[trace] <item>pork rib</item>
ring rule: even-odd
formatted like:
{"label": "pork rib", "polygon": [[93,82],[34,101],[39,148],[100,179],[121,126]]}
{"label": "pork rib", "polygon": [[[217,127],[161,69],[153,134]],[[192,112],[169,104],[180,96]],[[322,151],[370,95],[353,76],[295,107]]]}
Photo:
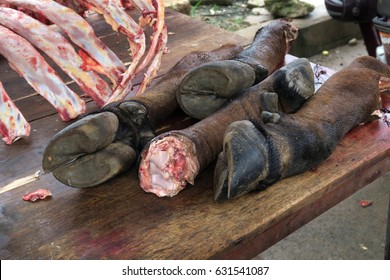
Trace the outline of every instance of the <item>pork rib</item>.
{"label": "pork rib", "polygon": [[[92,28],[85,19],[71,9],[61,5],[51,0],[0,0],[0,4],[10,4],[30,10],[38,14],[41,14],[60,27],[69,37],[73,42],[86,52],[83,53],[86,64],[93,69],[109,77],[115,85],[120,80],[122,75],[126,68],[122,62],[113,51],[108,48],[95,34]],[[97,64],[97,68],[96,66],[92,64]]]}
{"label": "pork rib", "polygon": [[114,90],[108,102],[109,103],[116,101],[123,100],[126,95],[128,94],[132,87],[131,80],[135,77],[137,67],[146,50],[145,37],[144,33],[141,27],[128,15],[117,1],[103,0],[77,0],[85,5],[89,9],[103,15],[107,23],[111,25],[113,30],[121,32],[128,37],[132,59],[132,61],[122,78]]}
{"label": "pork rib", "polygon": [[3,86],[0,81],[0,133],[4,142],[9,145],[12,144],[14,140],[20,137],[24,137],[30,135],[30,126],[21,113],[9,97]]}
{"label": "pork rib", "polygon": [[62,120],[67,121],[76,117],[85,112],[85,103],[77,94],[70,90],[58,76],[53,69],[30,43],[20,36],[8,29],[0,25],[0,52],[8,61],[11,67],[26,79],[26,80],[32,87],[52,104],[58,112]]}
{"label": "pork rib", "polygon": [[67,73],[81,88],[87,95],[91,96],[94,101],[100,106],[103,106],[108,99],[111,93],[111,89],[106,82],[102,79],[93,71],[83,71],[84,64],[82,59],[76,52],[72,46],[62,35],[36,20],[28,16],[23,13],[13,9],[0,7],[0,24],[10,29],[23,37],[31,43],[43,51]]}
{"label": "pork rib", "polygon": [[134,5],[138,6],[138,9],[142,11],[142,17],[139,22],[147,22],[144,24],[148,24],[152,26],[154,32],[152,36],[151,43],[150,47],[147,54],[140,65],[137,68],[136,72],[138,73],[143,69],[150,63],[150,64],[138,89],[136,95],[142,94],[151,81],[156,75],[160,65],[161,61],[162,54],[166,51],[166,47],[168,38],[168,34],[164,19],[165,13],[165,9],[164,4],[162,0],[147,0],[143,1],[137,0],[133,0]]}

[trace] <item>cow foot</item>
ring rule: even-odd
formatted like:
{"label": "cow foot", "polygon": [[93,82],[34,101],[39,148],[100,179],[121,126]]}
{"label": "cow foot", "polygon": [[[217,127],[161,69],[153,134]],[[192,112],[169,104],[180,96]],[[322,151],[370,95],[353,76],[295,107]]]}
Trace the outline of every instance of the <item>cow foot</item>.
{"label": "cow foot", "polygon": [[44,152],[42,167],[46,173],[52,172],[55,178],[61,182],[69,186],[82,188],[96,186],[121,173],[131,168],[143,146],[154,137],[154,133],[149,122],[146,109],[142,104],[132,101],[127,101],[119,103],[112,103],[105,107],[99,112],[91,114],[75,122],[61,131],[51,139]]}

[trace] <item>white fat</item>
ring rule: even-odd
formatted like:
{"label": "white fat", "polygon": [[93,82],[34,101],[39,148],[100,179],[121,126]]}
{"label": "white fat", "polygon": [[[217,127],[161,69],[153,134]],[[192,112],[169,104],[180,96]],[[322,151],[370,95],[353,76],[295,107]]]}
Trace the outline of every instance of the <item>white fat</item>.
{"label": "white fat", "polygon": [[157,167],[155,168],[160,168],[160,169],[165,167],[168,161],[169,156],[169,152],[167,151],[158,151],[158,153],[152,153],[151,157],[150,158],[150,163]]}
{"label": "white fat", "polygon": [[177,194],[183,187],[181,183],[176,180],[166,171],[165,171],[170,162],[173,160],[174,155],[174,151],[173,147],[169,147],[168,150],[163,150],[159,149],[159,145],[157,143],[153,143],[150,147],[146,162],[149,166],[150,186],[142,186],[145,191],[153,193],[160,197],[167,196],[173,196]]}

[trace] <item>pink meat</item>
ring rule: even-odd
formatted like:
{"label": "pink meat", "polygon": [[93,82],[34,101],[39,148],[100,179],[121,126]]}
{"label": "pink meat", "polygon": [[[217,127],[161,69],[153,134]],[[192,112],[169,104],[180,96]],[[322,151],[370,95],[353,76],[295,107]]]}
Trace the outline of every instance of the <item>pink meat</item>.
{"label": "pink meat", "polygon": [[37,190],[29,193],[23,196],[23,200],[27,201],[36,202],[34,201],[42,200],[48,197],[51,197],[52,195],[52,194],[49,190],[45,189],[39,189]]}
{"label": "pink meat", "polygon": [[113,51],[108,48],[95,34],[92,28],[85,19],[71,9],[61,5],[51,0],[0,0],[0,4],[9,4],[33,11],[33,12],[44,16],[64,30],[64,31],[74,43],[84,50],[89,55],[91,59],[84,61],[87,63],[92,60],[100,66],[93,68],[96,71],[102,71],[103,74],[109,77],[114,84],[121,79],[122,75],[126,68],[122,62]]}
{"label": "pink meat", "polygon": [[62,120],[67,121],[76,117],[85,112],[85,102],[75,93],[68,88],[51,67],[29,42],[24,39],[10,30],[0,25],[0,52],[8,61],[11,67],[27,80],[27,82],[40,94],[49,101],[58,112]]}
{"label": "pink meat", "polygon": [[199,171],[199,165],[193,153],[193,146],[188,146],[182,141],[175,137],[168,136],[163,138],[160,140],[152,142],[149,148],[143,156],[139,170],[141,188],[147,192],[153,193],[160,197],[167,196],[173,196],[183,189],[184,189],[187,183],[194,184],[194,179]]}
{"label": "pink meat", "polygon": [[0,134],[4,142],[9,145],[13,143],[14,140],[20,137],[25,137],[29,136],[30,132],[30,126],[21,113],[9,97],[3,86],[0,81]]}
{"label": "pink meat", "polygon": [[87,95],[91,96],[96,103],[101,106],[106,103],[111,93],[111,89],[106,82],[102,79],[93,71],[84,71],[84,63],[81,57],[77,54],[72,46],[62,35],[36,20],[28,16],[23,13],[13,9],[0,7],[0,24],[10,29],[23,37],[31,43],[43,51],[69,75],[81,88]]}

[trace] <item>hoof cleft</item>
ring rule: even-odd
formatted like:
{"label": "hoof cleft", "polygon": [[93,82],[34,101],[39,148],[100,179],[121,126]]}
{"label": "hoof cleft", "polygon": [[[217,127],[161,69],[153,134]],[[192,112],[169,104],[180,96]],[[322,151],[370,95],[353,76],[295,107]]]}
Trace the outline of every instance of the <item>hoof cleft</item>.
{"label": "hoof cleft", "polygon": [[58,167],[86,154],[92,153],[103,148],[112,142],[115,138],[119,123],[118,118],[112,112],[104,112],[96,114],[89,115],[73,123],[55,135],[51,140],[45,149],[43,157],[43,168],[45,172],[50,172]]}

